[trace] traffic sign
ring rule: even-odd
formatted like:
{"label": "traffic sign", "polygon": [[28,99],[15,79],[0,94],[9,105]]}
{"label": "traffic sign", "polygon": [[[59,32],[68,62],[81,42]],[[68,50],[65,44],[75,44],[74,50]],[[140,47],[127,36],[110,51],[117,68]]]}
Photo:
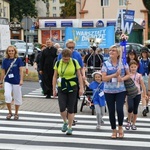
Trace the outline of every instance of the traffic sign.
{"label": "traffic sign", "polygon": [[29,17],[24,17],[21,22],[22,28],[25,30],[30,30],[31,26],[32,28],[33,23],[32,19]]}

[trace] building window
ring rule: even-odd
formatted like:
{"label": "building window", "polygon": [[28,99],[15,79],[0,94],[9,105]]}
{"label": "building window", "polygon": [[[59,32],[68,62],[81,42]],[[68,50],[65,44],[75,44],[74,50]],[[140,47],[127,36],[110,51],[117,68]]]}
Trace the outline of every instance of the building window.
{"label": "building window", "polygon": [[56,7],[53,7],[53,11],[56,11]]}
{"label": "building window", "polygon": [[101,6],[109,6],[109,0],[101,0]]}
{"label": "building window", "polygon": [[125,6],[126,5],[126,1],[128,0],[119,0],[119,6]]}
{"label": "building window", "polygon": [[56,3],[56,0],[53,0],[53,3]]}
{"label": "building window", "polygon": [[58,15],[54,14],[53,13],[53,17],[56,17]]}

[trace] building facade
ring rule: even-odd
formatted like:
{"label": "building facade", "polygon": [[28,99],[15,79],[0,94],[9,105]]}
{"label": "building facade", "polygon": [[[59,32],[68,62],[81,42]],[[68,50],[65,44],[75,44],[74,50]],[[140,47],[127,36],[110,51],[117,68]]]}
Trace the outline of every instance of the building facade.
{"label": "building facade", "polygon": [[10,8],[9,1],[5,0],[0,0],[0,17],[3,17],[8,19],[9,21],[10,19]]}
{"label": "building facade", "polygon": [[144,5],[142,0],[76,0],[76,11],[77,19],[92,19],[90,18],[96,19],[98,18],[102,20],[104,19],[109,20],[116,20],[118,12],[119,9],[134,10],[135,12],[135,17],[134,21],[140,25],[144,27],[143,34],[143,41],[147,40],[148,38],[148,11]]}
{"label": "building facade", "polygon": [[62,4],[58,1],[60,0],[46,0],[46,2],[45,4],[42,0],[38,0],[36,1],[36,5],[38,12],[38,17],[60,17],[61,9],[61,7],[65,4]]}

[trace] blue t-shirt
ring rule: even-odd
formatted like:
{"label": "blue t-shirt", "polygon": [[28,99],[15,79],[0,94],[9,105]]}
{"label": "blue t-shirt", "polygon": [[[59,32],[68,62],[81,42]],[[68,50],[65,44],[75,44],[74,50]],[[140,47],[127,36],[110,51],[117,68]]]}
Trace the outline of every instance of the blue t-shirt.
{"label": "blue t-shirt", "polygon": [[[21,58],[17,58],[15,62],[9,71],[5,78],[5,82],[7,82],[11,84],[19,84],[20,82],[20,67],[23,67],[23,65],[24,67],[23,62]],[[14,60],[15,59],[11,59],[5,58],[2,63],[2,67],[1,68],[5,70],[6,73],[11,64]]]}
{"label": "blue t-shirt", "polygon": [[101,83],[95,82],[97,81],[93,81],[89,84],[89,88],[93,91],[93,101],[94,105],[99,104],[97,105],[104,106],[105,106],[105,97],[103,91],[104,87],[104,83],[103,82]]}
{"label": "blue t-shirt", "polygon": [[[84,66],[83,63],[82,58],[80,53],[74,50],[72,53],[72,56],[71,57],[77,60],[81,68]],[[57,60],[60,60],[62,58],[62,54],[60,53],[57,58]]]}
{"label": "blue t-shirt", "polygon": [[139,73],[143,75],[141,76],[145,76],[146,74],[146,76],[149,75],[149,70],[148,66],[150,62],[150,60],[149,59],[145,60],[141,59],[140,62]]}

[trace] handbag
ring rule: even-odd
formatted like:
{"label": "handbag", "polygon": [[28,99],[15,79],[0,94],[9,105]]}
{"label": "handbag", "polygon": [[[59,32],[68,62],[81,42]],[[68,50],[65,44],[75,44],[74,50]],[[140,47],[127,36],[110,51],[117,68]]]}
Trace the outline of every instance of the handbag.
{"label": "handbag", "polygon": [[127,96],[131,98],[136,98],[134,97],[138,95],[138,89],[134,82],[132,78],[130,78],[126,80],[125,79],[124,84],[126,89],[127,95]]}

